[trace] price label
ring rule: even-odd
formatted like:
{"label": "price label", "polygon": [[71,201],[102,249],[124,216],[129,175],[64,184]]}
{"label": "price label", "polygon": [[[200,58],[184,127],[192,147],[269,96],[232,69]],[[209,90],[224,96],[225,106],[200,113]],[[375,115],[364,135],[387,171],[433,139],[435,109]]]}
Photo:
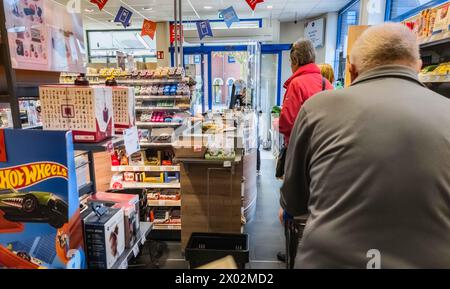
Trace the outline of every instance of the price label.
{"label": "price label", "polygon": [[134,257],[138,257],[137,256],[139,253],[139,243],[136,243],[132,250],[133,252]]}
{"label": "price label", "polygon": [[231,161],[225,161],[224,163],[224,167],[226,167],[227,168],[232,166],[231,163]]}
{"label": "price label", "polygon": [[144,233],[143,232],[141,240],[141,244],[144,245],[146,241],[146,237]]}
{"label": "price label", "polygon": [[124,134],[123,132],[124,137],[125,151],[126,149],[127,156],[129,156],[140,150],[139,139],[137,127],[132,127],[132,128],[124,130]]}
{"label": "price label", "polygon": [[125,259],[120,265],[118,269],[124,270],[128,269],[128,260]]}

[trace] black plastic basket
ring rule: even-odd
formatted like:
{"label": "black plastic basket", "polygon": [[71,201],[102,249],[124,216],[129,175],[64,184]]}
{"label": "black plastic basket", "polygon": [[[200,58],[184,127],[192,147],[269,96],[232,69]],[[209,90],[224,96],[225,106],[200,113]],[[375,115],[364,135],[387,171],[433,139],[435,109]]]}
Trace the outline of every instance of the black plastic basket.
{"label": "black plastic basket", "polygon": [[245,268],[245,264],[249,262],[249,239],[247,234],[233,234],[211,233],[192,233],[185,251],[185,258],[190,264],[190,268],[196,268],[198,267],[228,256],[232,256],[237,264],[238,268],[243,269]]}

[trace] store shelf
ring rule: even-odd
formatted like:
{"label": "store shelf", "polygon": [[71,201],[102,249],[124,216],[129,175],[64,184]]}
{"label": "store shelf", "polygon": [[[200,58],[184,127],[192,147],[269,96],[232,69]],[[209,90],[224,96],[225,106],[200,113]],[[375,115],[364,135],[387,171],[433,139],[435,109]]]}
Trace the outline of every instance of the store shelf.
{"label": "store shelf", "polygon": [[144,142],[140,142],[140,146],[145,148],[149,148],[158,147],[156,148],[163,147],[161,148],[168,147],[173,147],[174,144],[172,143],[154,143]]}
{"label": "store shelf", "polygon": [[128,262],[132,259],[137,255],[139,251],[139,247],[145,243],[147,237],[150,233],[153,227],[153,224],[148,222],[141,222],[140,225],[140,232],[139,237],[131,248],[125,250],[122,255],[116,262],[112,267],[112,269],[127,269],[128,267]]}
{"label": "store shelf", "polygon": [[444,75],[434,75],[427,74],[423,75],[420,75],[419,78],[421,82],[428,83],[449,83],[450,81],[450,74]]}
{"label": "store shelf", "polygon": [[180,167],[178,166],[112,166],[112,171],[115,172],[178,172],[180,171]]}
{"label": "store shelf", "polygon": [[79,197],[81,197],[85,195],[93,193],[95,191],[94,184],[91,182],[88,183],[80,187],[78,191],[79,195]]}
{"label": "store shelf", "polygon": [[437,39],[436,38],[438,37],[434,36],[430,37],[429,40],[424,40],[424,42],[420,44],[420,48],[424,49],[425,48],[436,47],[434,46],[449,45],[450,43],[450,37],[445,37],[445,34],[444,37]]}
{"label": "store shelf", "polygon": [[178,183],[155,183],[135,182],[122,182],[123,189],[145,188],[164,189],[180,189],[182,184]]}
{"label": "store shelf", "polygon": [[107,151],[107,148],[110,143],[114,146],[112,147],[120,146],[124,144],[124,140],[122,135],[118,137],[114,137],[98,143],[74,143],[74,149],[80,151],[104,152]]}
{"label": "store shelf", "polygon": [[179,225],[175,225],[159,224],[155,224],[153,228],[153,230],[160,230],[165,231],[169,230],[176,231],[181,231],[181,224]]}
{"label": "store shelf", "polygon": [[163,206],[173,207],[177,207],[181,206],[181,201],[179,200],[175,201],[169,200],[148,200],[147,203],[148,206],[156,207]]}
{"label": "store shelf", "polygon": [[35,125],[31,126],[30,125],[26,126],[21,127],[26,130],[36,130],[43,129],[43,126],[41,125]]}
{"label": "store shelf", "polygon": [[237,154],[234,160],[216,160],[200,158],[176,158],[172,161],[176,163],[199,163],[217,165],[221,165],[226,166],[227,163],[237,163],[241,162],[242,158],[242,156]]}
{"label": "store shelf", "polygon": [[142,106],[138,106],[134,109],[137,111],[184,111],[189,110],[189,108],[185,108],[175,107],[153,107],[149,106],[149,107]]}
{"label": "store shelf", "polygon": [[164,122],[136,122],[136,126],[139,127],[147,127],[151,128],[156,127],[177,127],[182,126],[182,123]]}
{"label": "store shelf", "polygon": [[139,96],[135,96],[135,99],[138,100],[161,100],[182,99],[188,99],[191,97],[188,95],[141,95]]}
{"label": "store shelf", "polygon": [[189,79],[184,78],[184,79],[179,78],[181,79],[157,79],[137,80],[117,80],[118,85],[130,85],[141,86],[159,84],[170,84],[187,83]]}

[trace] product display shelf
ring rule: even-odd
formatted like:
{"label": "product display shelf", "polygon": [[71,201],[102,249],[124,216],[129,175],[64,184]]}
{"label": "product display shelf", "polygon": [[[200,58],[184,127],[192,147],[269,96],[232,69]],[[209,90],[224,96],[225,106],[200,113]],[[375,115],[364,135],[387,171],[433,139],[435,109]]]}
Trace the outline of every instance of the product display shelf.
{"label": "product display shelf", "polygon": [[153,230],[170,231],[181,231],[181,225],[177,225],[161,224],[155,224]]}
{"label": "product display shelf", "polygon": [[441,36],[433,36],[429,38],[425,39],[422,40],[420,46],[421,49],[433,47],[435,46],[446,45],[450,44],[450,35],[447,35],[450,33],[448,33]]}
{"label": "product display shelf", "polygon": [[169,78],[165,79],[146,79],[126,80],[117,80],[117,81],[119,85],[126,85],[141,86],[145,85],[162,84],[171,84],[186,83],[190,80],[187,78],[176,78],[172,79]]}
{"label": "product display shelf", "polygon": [[115,172],[179,172],[181,167],[177,166],[150,166],[140,165],[138,166],[112,166],[112,171]]}
{"label": "product display shelf", "polygon": [[124,141],[123,136],[117,136],[115,137],[109,138],[101,142],[97,143],[74,143],[74,149],[80,151],[103,152],[107,151],[108,147],[112,145],[113,147],[120,146],[124,144]]}
{"label": "product display shelf", "polygon": [[123,145],[124,141],[123,137],[121,136],[117,137],[110,138],[99,143],[74,143],[74,149],[78,155],[85,153],[87,155],[89,167],[89,183],[85,184],[79,188],[78,192],[80,197],[88,194],[96,192],[96,182],[94,162],[94,152],[103,152],[107,151],[108,147],[112,146],[113,147]]}
{"label": "product display shelf", "polygon": [[179,127],[183,125],[182,123],[170,122],[136,122],[136,126],[139,127],[147,128],[158,127]]}
{"label": "product display shelf", "polygon": [[136,257],[140,250],[140,247],[144,245],[145,242],[147,237],[150,233],[153,227],[153,224],[148,222],[141,222],[140,227],[140,235],[139,233],[140,238],[138,238],[133,246],[129,249],[125,249],[125,250],[122,255],[116,262],[113,266],[112,269],[127,269],[129,261],[135,257]]}
{"label": "product display shelf", "polygon": [[170,148],[174,146],[174,144],[172,143],[153,143],[142,141],[141,140],[140,145],[143,148]]}
{"label": "product display shelf", "polygon": [[421,82],[428,83],[449,83],[450,81],[450,74],[444,75],[434,75],[427,74],[423,75],[420,75],[419,78]]}
{"label": "product display shelf", "polygon": [[181,201],[179,200],[148,200],[147,204],[148,206],[157,207],[167,206],[168,207],[180,207],[181,205]]}
{"label": "product display shelf", "polygon": [[222,165],[226,167],[227,165],[231,166],[231,164],[236,163],[238,163],[242,161],[242,155],[240,154],[236,154],[236,156],[234,160],[230,160],[224,159],[225,160],[214,159],[194,158],[176,158],[174,159],[174,163],[196,163],[205,164],[218,165]]}
{"label": "product display shelf", "polygon": [[135,109],[137,111],[182,111],[189,110],[188,108],[178,107],[179,106],[166,107],[148,106],[136,106]]}
{"label": "product display shelf", "polygon": [[135,97],[137,101],[138,100],[150,100],[148,101],[155,100],[163,100],[184,99],[189,99],[190,97],[190,95],[139,95]]}
{"label": "product display shelf", "polygon": [[182,184],[178,183],[157,183],[139,182],[124,182],[122,183],[123,189],[133,189],[140,188],[159,189],[180,189]]}

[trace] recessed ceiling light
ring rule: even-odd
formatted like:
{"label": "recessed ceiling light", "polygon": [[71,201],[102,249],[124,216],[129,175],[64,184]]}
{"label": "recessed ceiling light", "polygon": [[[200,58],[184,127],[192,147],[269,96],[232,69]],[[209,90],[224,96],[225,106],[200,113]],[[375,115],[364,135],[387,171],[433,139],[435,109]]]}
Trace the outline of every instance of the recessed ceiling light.
{"label": "recessed ceiling light", "polygon": [[85,12],[90,13],[91,13],[95,11],[92,9],[85,8],[84,10]]}
{"label": "recessed ceiling light", "polygon": [[273,9],[273,5],[269,5],[268,4],[267,9]]}
{"label": "recessed ceiling light", "polygon": [[154,9],[151,7],[143,7],[142,10],[147,11],[151,11]]}
{"label": "recessed ceiling light", "polygon": [[204,6],[203,8],[207,10],[209,10],[213,8],[212,6]]}

